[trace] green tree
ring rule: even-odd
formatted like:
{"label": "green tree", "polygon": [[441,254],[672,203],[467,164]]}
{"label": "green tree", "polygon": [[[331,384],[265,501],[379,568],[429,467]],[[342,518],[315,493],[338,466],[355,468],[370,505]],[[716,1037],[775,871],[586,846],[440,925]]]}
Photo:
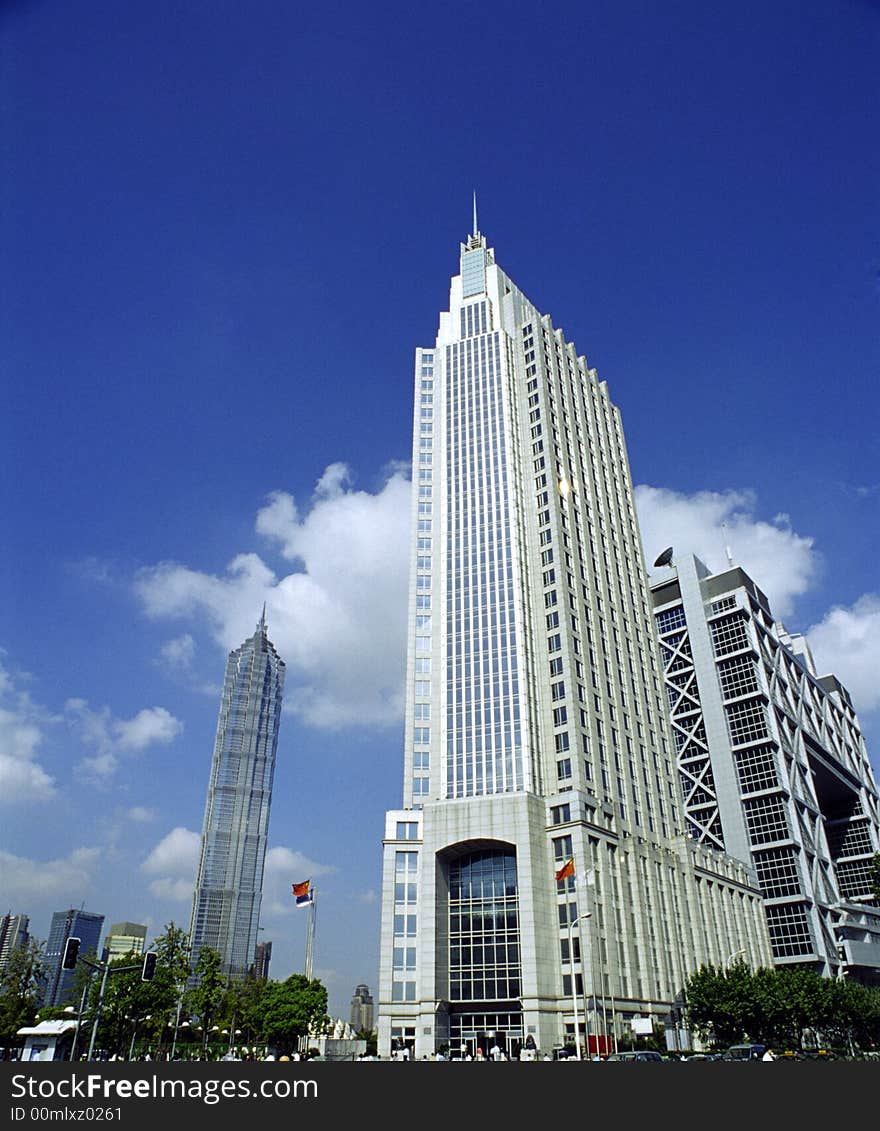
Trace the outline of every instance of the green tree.
{"label": "green tree", "polygon": [[157,1055],[161,1056],[173,1044],[179,1021],[183,997],[190,968],[190,951],[188,934],[172,920],[164,926],[164,933],[156,937],[150,948],[158,955],[153,983],[152,1020],[149,1030],[155,1042]]}
{"label": "green tree", "polygon": [[[116,1057],[127,1058],[136,1030],[152,1012],[155,995],[152,984],[141,980],[142,956],[134,952],[111,960],[106,979],[96,973],[91,979],[86,1015],[97,1021],[98,1030],[95,1035],[94,1049]],[[104,982],[104,996],[100,1006],[100,1018],[97,1014],[102,982]],[[79,1050],[85,1054],[88,1045]]]}
{"label": "green tree", "polygon": [[[265,1040],[262,1028],[262,1023],[265,994],[270,983],[263,979],[251,977],[231,982],[224,996],[220,1011],[220,1022],[232,1037],[228,1044],[249,1045]],[[240,1037],[235,1038],[236,1030],[240,1031]]]}
{"label": "green tree", "polygon": [[294,1049],[300,1037],[307,1035],[311,1023],[326,1021],[328,997],[326,989],[319,980],[310,980],[301,974],[294,974],[282,982],[268,982],[261,1003],[262,1022],[261,1027],[264,1040],[271,1045],[288,1050]]}
{"label": "green tree", "polygon": [[212,1027],[219,1011],[226,990],[227,980],[221,971],[221,958],[218,952],[208,947],[201,947],[194,972],[196,983],[186,994],[185,1001],[191,1011],[193,1018],[202,1029],[202,1057],[207,1058]]}
{"label": "green tree", "polygon": [[31,940],[22,946],[16,947],[10,951],[7,963],[0,977],[0,1044],[4,1047],[16,1047],[21,1043],[16,1034],[19,1029],[33,1024],[46,980],[43,945],[35,940]]}
{"label": "green tree", "polygon": [[739,961],[726,970],[705,964],[689,978],[685,986],[685,995],[688,1020],[693,1029],[704,1039],[709,1039],[722,1048],[740,1042],[755,1029],[759,1012],[755,994],[754,976],[746,964]]}

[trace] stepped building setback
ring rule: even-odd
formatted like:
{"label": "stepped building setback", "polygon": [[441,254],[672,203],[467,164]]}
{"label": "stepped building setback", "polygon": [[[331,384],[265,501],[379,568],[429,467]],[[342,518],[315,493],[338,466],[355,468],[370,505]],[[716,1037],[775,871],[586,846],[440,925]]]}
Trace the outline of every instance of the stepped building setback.
{"label": "stepped building setback", "polygon": [[575,1035],[605,1049],[637,1018],[659,1025],[671,1017],[688,974],[705,961],[720,965],[740,953],[753,965],[769,965],[770,949],[759,889],[748,864],[686,837],[655,629],[620,415],[594,368],[498,265],[475,219],[434,345],[416,349],[412,462],[413,492],[402,805],[385,816],[378,1026],[380,1056],[404,1047],[419,1059],[446,1044],[457,1050],[496,1043],[513,1057],[527,1041],[546,1051]]}

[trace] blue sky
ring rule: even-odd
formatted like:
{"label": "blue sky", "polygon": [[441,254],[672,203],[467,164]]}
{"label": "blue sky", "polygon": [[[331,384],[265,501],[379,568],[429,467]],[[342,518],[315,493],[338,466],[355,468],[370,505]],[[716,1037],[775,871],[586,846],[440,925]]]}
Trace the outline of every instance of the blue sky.
{"label": "blue sky", "polygon": [[186,924],[226,653],[252,632],[266,599],[271,637],[289,664],[262,914],[276,978],[302,968],[307,916],[290,905],[290,883],[311,876],[319,887],[315,965],[340,1016],[359,981],[377,989],[381,818],[401,801],[403,637],[413,348],[432,345],[477,189],[481,226],[503,267],[597,367],[623,415],[648,560],[670,543],[723,567],[725,543],[765,590],[790,630],[807,632],[821,669],[836,671],[852,690],[876,766],[880,765],[877,388],[880,246],[877,62],[880,10],[869,2],[638,2],[445,4],[54,2],[8,3],[0,17],[0,351],[3,544],[0,581],[0,910],[26,913],[45,939],[53,910],[80,904],[113,920]]}

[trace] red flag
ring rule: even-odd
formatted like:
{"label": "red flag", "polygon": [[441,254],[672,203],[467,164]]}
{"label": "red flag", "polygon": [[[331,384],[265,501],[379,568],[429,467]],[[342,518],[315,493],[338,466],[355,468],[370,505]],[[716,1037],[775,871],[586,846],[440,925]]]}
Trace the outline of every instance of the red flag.
{"label": "red flag", "polygon": [[555,877],[558,882],[575,875],[574,859],[570,858],[555,874]]}
{"label": "red flag", "polygon": [[292,894],[295,896],[296,906],[304,906],[312,903],[312,894],[310,888],[310,880],[292,884]]}

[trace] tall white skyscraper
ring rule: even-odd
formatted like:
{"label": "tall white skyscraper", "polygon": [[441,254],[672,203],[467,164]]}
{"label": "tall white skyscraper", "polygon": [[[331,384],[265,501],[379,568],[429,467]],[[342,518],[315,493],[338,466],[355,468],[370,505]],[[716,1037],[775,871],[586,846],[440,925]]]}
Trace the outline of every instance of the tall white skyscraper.
{"label": "tall white skyscraper", "polygon": [[245,978],[255,961],[261,903],[264,866],[285,670],[285,666],[267,636],[265,608],[253,636],[229,654],[209,779],[190,935],[193,967],[202,948],[209,947],[221,954],[221,971],[230,978]]}
{"label": "tall white skyscraper", "polygon": [[635,1016],[659,1024],[670,1015],[688,971],[742,952],[754,965],[769,961],[769,946],[755,880],[744,864],[693,844],[685,836],[653,621],[620,416],[593,368],[498,266],[474,220],[434,345],[415,351],[414,454],[403,805],[386,815],[378,1018],[380,1054],[404,1044],[418,1057],[448,1043],[454,1049],[496,1041],[513,1055],[530,1038],[545,1050],[578,1033],[606,1047]]}

